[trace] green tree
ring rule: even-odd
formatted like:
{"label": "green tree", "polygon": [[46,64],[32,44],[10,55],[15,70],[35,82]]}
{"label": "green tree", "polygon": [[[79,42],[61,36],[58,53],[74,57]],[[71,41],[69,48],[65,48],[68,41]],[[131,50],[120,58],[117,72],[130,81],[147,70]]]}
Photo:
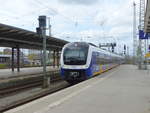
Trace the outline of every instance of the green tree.
{"label": "green tree", "polygon": [[0,50],[0,54],[3,54],[2,50],[1,52]]}
{"label": "green tree", "polygon": [[32,60],[38,56],[34,54],[29,54],[28,57],[29,60]]}

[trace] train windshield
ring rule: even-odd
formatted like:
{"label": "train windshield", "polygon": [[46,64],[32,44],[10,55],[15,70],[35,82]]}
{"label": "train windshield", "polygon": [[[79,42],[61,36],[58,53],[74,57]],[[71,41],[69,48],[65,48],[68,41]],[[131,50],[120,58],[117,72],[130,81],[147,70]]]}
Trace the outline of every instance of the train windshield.
{"label": "train windshield", "polygon": [[79,46],[75,45],[76,46],[72,45],[71,46],[66,48],[64,51],[64,64],[69,65],[85,65],[86,63],[88,51],[88,46],[87,45],[85,46],[81,45],[83,46],[79,45],[81,46],[77,45]]}

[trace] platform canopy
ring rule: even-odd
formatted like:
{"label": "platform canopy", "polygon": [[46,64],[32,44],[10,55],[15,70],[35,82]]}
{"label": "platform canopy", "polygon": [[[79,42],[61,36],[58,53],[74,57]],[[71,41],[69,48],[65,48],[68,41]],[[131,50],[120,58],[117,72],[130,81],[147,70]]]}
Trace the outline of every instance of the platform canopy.
{"label": "platform canopy", "polygon": [[[41,37],[35,32],[30,31],[15,27],[3,24],[0,24],[0,47],[14,47],[19,46],[20,48],[33,49],[42,49],[42,41],[43,43],[42,37]],[[51,50],[59,49],[59,50],[67,43],[68,43],[67,41],[52,37],[47,36],[47,49],[53,49]]]}
{"label": "platform canopy", "polygon": [[147,0],[146,10],[145,17],[145,23],[144,28],[145,32],[150,33],[150,0]]}

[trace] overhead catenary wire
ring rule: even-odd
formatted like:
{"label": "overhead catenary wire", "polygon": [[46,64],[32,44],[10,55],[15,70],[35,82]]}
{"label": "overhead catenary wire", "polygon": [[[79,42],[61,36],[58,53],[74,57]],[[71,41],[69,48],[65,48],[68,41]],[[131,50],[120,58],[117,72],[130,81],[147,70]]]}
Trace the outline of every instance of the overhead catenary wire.
{"label": "overhead catenary wire", "polygon": [[76,24],[76,21],[75,21],[68,17],[64,15],[57,10],[50,7],[42,2],[38,0],[34,0],[37,4],[42,6],[53,12],[54,12],[54,13],[59,15],[72,22],[75,24]]}

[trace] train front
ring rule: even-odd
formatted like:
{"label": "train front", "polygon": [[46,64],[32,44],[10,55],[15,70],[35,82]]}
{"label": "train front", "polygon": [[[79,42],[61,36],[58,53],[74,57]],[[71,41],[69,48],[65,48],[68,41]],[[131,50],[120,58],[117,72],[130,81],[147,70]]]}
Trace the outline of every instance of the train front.
{"label": "train front", "polygon": [[62,49],[61,60],[61,75],[63,78],[64,79],[70,83],[78,82],[86,79],[87,77],[87,70],[89,66],[88,61],[87,63],[88,55],[89,45],[87,43],[81,42],[73,42],[75,43],[70,43],[64,46],[63,51]]}

